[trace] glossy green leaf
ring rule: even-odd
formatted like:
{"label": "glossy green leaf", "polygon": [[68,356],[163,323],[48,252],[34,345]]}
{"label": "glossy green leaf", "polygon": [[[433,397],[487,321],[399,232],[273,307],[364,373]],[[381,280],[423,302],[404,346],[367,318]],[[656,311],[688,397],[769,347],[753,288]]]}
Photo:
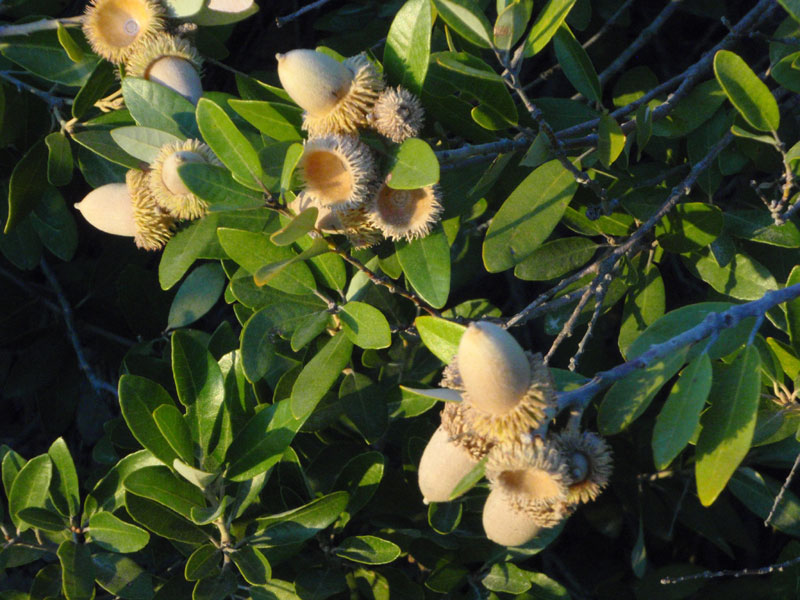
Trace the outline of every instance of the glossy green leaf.
{"label": "glossy green leaf", "polygon": [[176,329],[184,327],[202,318],[217,302],[222,294],[226,281],[222,268],[217,262],[203,264],[194,269],[182,283],[173,299],[170,309],[167,326],[168,329]]}
{"label": "glossy green leaf", "polygon": [[64,50],[58,40],[57,31],[53,30],[46,31],[34,31],[23,37],[17,37],[13,43],[4,43],[0,49],[4,57],[12,61],[28,71],[45,79],[68,86],[81,86],[86,80],[95,67],[99,58],[91,54],[87,54],[81,62],[74,62]]}
{"label": "glossy green leaf", "polygon": [[376,536],[366,535],[361,536],[355,536],[344,539],[332,552],[337,556],[355,562],[367,564],[386,564],[392,562],[401,555],[401,548],[392,542]]}
{"label": "glossy green leaf", "polygon": [[[186,480],[202,490],[204,490],[214,482],[219,477],[219,473],[212,473],[198,469],[176,459],[173,463],[173,469]],[[193,521],[195,521],[194,516],[195,508],[193,507],[191,511]]]}
{"label": "glossy green leaf", "polygon": [[666,301],[664,283],[656,264],[650,262],[639,274],[639,280],[629,289],[624,305],[618,340],[618,344],[622,355],[626,356],[628,348],[645,329],[664,314]]}
{"label": "glossy green leaf", "polygon": [[442,535],[446,535],[454,531],[460,524],[463,512],[463,504],[460,502],[434,502],[428,505],[428,522],[433,530]]}
{"label": "glossy green leaf", "polygon": [[450,495],[450,500],[457,498],[475,486],[484,476],[487,459],[485,458],[481,460],[466,474],[462,478],[453,489]]}
{"label": "glossy green leaf", "polygon": [[67,261],[72,259],[77,248],[78,242],[77,226],[71,208],[67,208],[66,203],[60,191],[53,187],[48,187],[35,207],[33,212],[30,216],[30,223],[47,249],[60,259]]}
{"label": "glossy green leaf", "polygon": [[170,16],[177,19],[183,19],[194,16],[202,9],[205,3],[203,0],[164,0],[164,3]]}
{"label": "glossy green leaf", "polygon": [[699,425],[701,412],[704,407],[712,385],[712,374],[711,363],[707,354],[701,354],[685,368],[671,390],[656,420],[652,440],[653,457],[657,469],[664,471],[693,438]]}
{"label": "glossy green leaf", "polygon": [[283,141],[302,141],[303,137],[301,132],[302,118],[302,108],[282,103],[232,99],[228,101],[230,107],[260,131],[274,140]]}
{"label": "glossy green leaf", "polygon": [[319,211],[316,207],[312,206],[304,210],[296,216],[284,226],[270,236],[270,240],[278,246],[286,246],[296,241],[305,235],[314,228]]}
{"label": "glossy green leaf", "polygon": [[653,134],[657,136],[665,136],[673,138],[682,137],[696,129],[702,124],[710,119],[724,102],[726,98],[725,93],[715,78],[711,80],[698,84],[689,94],[679,101],[672,111],[664,118],[652,121]]}
{"label": "glossy green leaf", "polygon": [[91,129],[71,134],[72,139],[83,147],[117,165],[130,169],[140,169],[147,166],[142,161],[131,156],[117,145],[112,138],[109,130],[105,129]]}
{"label": "glossy green leaf", "polygon": [[330,313],[326,310],[313,313],[304,317],[301,323],[295,329],[292,334],[290,342],[291,348],[295,353],[304,347],[319,335],[327,328],[330,318]]}
{"label": "glossy green leaf", "polygon": [[195,581],[210,577],[216,576],[220,571],[219,564],[223,558],[219,548],[212,544],[204,544],[196,549],[189,557],[184,568],[184,575],[187,581]]}
{"label": "glossy green leaf", "polygon": [[349,493],[342,491],[337,491],[316,499],[300,507],[278,514],[256,519],[257,528],[256,533],[251,539],[251,543],[260,547],[267,547],[299,543],[309,539],[333,523],[346,508],[349,498]]}
{"label": "glossy green leaf", "polygon": [[184,415],[174,405],[168,404],[162,404],[153,411],[153,419],[159,431],[179,457],[185,462],[191,463],[194,459],[194,454],[190,430],[184,418]]}
{"label": "glossy green leaf", "polygon": [[800,248],[800,230],[794,222],[789,221],[781,225],[776,225],[768,212],[761,210],[725,210],[724,215],[724,225],[725,231],[735,237],[755,242],[786,248]]}
{"label": "glossy green leaf", "polygon": [[138,126],[126,126],[111,130],[110,134],[113,140],[126,152],[136,158],[149,164],[155,161],[163,145],[179,142],[185,139],[171,133],[150,127]]}
{"label": "glossy green leaf", "polygon": [[800,499],[790,490],[784,490],[781,501],[775,506],[775,499],[779,492],[781,487],[780,483],[747,467],[739,467],[728,482],[728,488],[746,507],[761,519],[765,519],[772,511],[774,505],[775,510],[770,521],[770,525],[783,532],[795,537],[800,536]]}
{"label": "glossy green leaf", "polygon": [[280,177],[280,191],[282,195],[293,187],[293,176],[303,154],[304,145],[297,143],[292,143],[286,151]]}
{"label": "glossy green leaf", "polygon": [[780,115],[777,102],[767,87],[750,68],[742,58],[733,52],[726,50],[719,50],[714,56],[714,72],[717,80],[734,106],[749,124],[760,131],[777,131],[780,121]]}
{"label": "glossy green leaf", "polygon": [[375,442],[383,435],[388,425],[388,414],[385,399],[385,390],[373,383],[369,377],[360,373],[347,373],[344,378],[338,392],[340,402],[345,412],[359,431],[368,442]]}
{"label": "glossy green leaf", "polygon": [[262,287],[268,284],[290,267],[295,264],[301,263],[308,259],[315,258],[330,251],[326,242],[323,238],[315,238],[309,247],[299,254],[289,256],[286,258],[263,266],[258,269],[254,275],[253,280],[257,286]]}
{"label": "glossy green leaf", "polygon": [[174,450],[158,429],[152,413],[161,405],[174,405],[174,401],[160,385],[148,379],[134,375],[125,374],[121,378],[119,384],[119,400],[122,414],[131,432],[140,444],[166,465],[171,465],[173,460],[178,457]]}
{"label": "glossy green leaf", "polygon": [[239,182],[255,190],[260,190],[263,173],[260,161],[256,151],[245,136],[237,129],[233,122],[223,109],[207,98],[201,98],[197,106],[197,118],[198,126],[206,142]]}
{"label": "glossy green leaf", "polygon": [[122,82],[122,91],[126,106],[138,125],[163,131],[181,138],[190,137],[199,137],[195,115],[195,106],[185,98],[170,88],[148,80],[130,77],[125,77]]}
{"label": "glossy green leaf", "polygon": [[660,245],[666,250],[671,252],[682,253],[700,249],[710,245],[722,232],[724,220],[722,211],[716,206],[709,204],[697,202],[688,202],[680,204],[656,224],[655,233]]}
{"label": "glossy green leaf", "polygon": [[340,331],[326,343],[324,347],[306,364],[292,387],[291,412],[298,418],[306,417],[313,411],[317,404],[338,378],[342,371],[349,362],[352,351],[352,343],[343,331]]}
{"label": "glossy green leaf", "polygon": [[[554,47],[558,61],[562,68],[567,78],[576,90],[589,100],[593,102],[601,102],[601,87],[596,71],[586,52],[567,26],[562,24],[556,32],[553,38]],[[611,117],[604,115],[600,122],[598,146],[598,154],[602,163],[607,166],[614,162],[624,146],[624,136],[615,121]]]}
{"label": "glossy green leaf", "polygon": [[625,146],[626,139],[622,129],[616,121],[610,115],[604,115],[600,117],[600,122],[598,128],[598,146],[597,150],[599,160],[604,166],[609,167],[618,159]]}
{"label": "glossy green leaf", "polygon": [[[800,299],[794,299],[786,302],[786,316],[790,339],[796,353],[800,347]],[[795,266],[790,273],[785,284],[788,287],[800,283],[800,266]]]}
{"label": "glossy green leaf", "polygon": [[92,70],[89,76],[74,98],[71,111],[74,118],[80,119],[91,109],[98,100],[102,99],[110,87],[117,83],[116,70],[113,64],[104,60],[100,60]]}
{"label": "glossy green leaf", "polygon": [[544,281],[558,278],[573,270],[586,264],[594,255],[599,245],[586,237],[563,237],[558,239],[545,243],[535,250],[525,259],[515,266],[514,274],[517,278],[529,281]]}
{"label": "glossy green leaf", "polygon": [[354,457],[345,464],[338,476],[334,485],[334,489],[343,489],[348,492],[349,498],[346,508],[346,516],[348,520],[356,513],[367,505],[377,490],[384,474],[386,458],[381,452],[369,451]]}
{"label": "glossy green leaf", "polygon": [[88,547],[84,544],[78,544],[68,539],[60,544],[57,553],[62,572],[62,591],[67,600],[92,600],[95,595],[94,582],[95,570]]}
{"label": "glossy green leaf", "polygon": [[2,456],[2,476],[3,486],[6,496],[9,497],[14,480],[27,461],[19,454],[4,444],[0,448],[0,456]]}
{"label": "glossy green leaf", "polygon": [[197,258],[202,254],[204,249],[217,241],[216,226],[216,220],[212,214],[193,222],[173,236],[169,241],[162,252],[159,268],[159,282],[163,290],[169,289],[182,278]]}
{"label": "glossy green leaf", "polygon": [[433,316],[421,316],[416,318],[415,325],[423,343],[431,352],[445,364],[449,364],[456,354],[461,337],[465,330],[466,326]]}
{"label": "glossy green leaf", "polygon": [[122,482],[127,475],[143,467],[163,464],[147,450],[141,450],[127,455],[111,468],[108,472],[95,486],[84,502],[84,518],[89,518],[99,510],[104,510],[112,512],[123,505],[124,497],[124,489]]}
{"label": "glossy green leaf", "polygon": [[434,4],[440,17],[455,31],[471,43],[483,48],[491,48],[491,25],[478,4],[473,0],[434,0]]}
{"label": "glossy green leaf", "polygon": [[397,257],[403,269],[406,279],[423,300],[435,308],[441,308],[446,304],[450,293],[451,273],[450,250],[445,233],[441,228],[437,228],[427,236],[408,242],[396,242]]}
{"label": "glossy green leaf", "polygon": [[50,493],[54,504],[59,511],[66,516],[73,517],[79,515],[80,505],[80,488],[75,465],[69,450],[63,438],[60,437],[53,442],[48,450],[48,454],[54,466],[53,477],[50,488]]}
{"label": "glossy green leaf", "polygon": [[28,527],[19,522],[17,515],[22,509],[30,507],[45,507],[49,487],[52,477],[53,465],[48,455],[40,455],[28,461],[19,471],[14,478],[8,493],[8,512],[20,531],[25,531]]}
{"label": "glossy green leaf", "polygon": [[125,600],[151,600],[154,595],[152,576],[129,558],[118,554],[101,552],[91,556],[95,567],[95,580],[103,588],[112,594]]}
{"label": "glossy green leaf", "polygon": [[498,10],[498,15],[493,30],[493,34],[494,46],[501,50],[510,50],[513,45],[517,43],[526,30],[529,21],[532,13],[533,5],[532,0],[522,0],[509,3],[502,11]]}
{"label": "glossy green leaf", "polygon": [[383,60],[383,64],[390,79],[394,82],[408,89],[413,93],[420,95],[428,69],[431,40],[432,18],[432,7],[431,0],[408,0],[395,15],[386,38]]}
{"label": "glossy green leaf", "polygon": [[391,329],[385,316],[376,308],[363,302],[353,301],[344,305],[339,313],[339,317],[342,323],[345,333],[353,344],[362,348],[387,348],[391,343]]}
{"label": "glossy green leaf", "polygon": [[778,288],[774,277],[766,267],[751,257],[743,253],[736,253],[731,261],[722,268],[710,252],[704,250],[702,253],[695,253],[684,258],[684,263],[697,272],[700,278],[717,291],[721,293],[740,300],[754,300],[762,297],[767,292]]}
{"label": "glossy green leaf", "polygon": [[635,114],[636,132],[636,141],[638,149],[637,160],[641,158],[642,152],[647,145],[652,134],[652,113],[651,109],[648,105],[644,104],[638,107]]}
{"label": "glossy green leaf", "polygon": [[524,55],[528,57],[532,56],[544,49],[566,19],[576,0],[548,0],[537,16],[525,42]]}
{"label": "glossy green leaf", "polygon": [[186,481],[175,476],[167,467],[155,466],[137,470],[126,477],[124,484],[126,491],[135,495],[152,500],[174,511],[187,519],[190,519],[191,510],[194,506],[202,509],[205,505],[205,500],[201,491],[195,486]]}
{"label": "glossy green leaf", "polygon": [[553,160],[537,168],[523,180],[506,200],[492,220],[483,245],[483,259],[488,272],[499,272],[510,268],[521,262],[542,244],[562,218],[565,210],[577,188],[577,184],[571,174],[557,161]]}
{"label": "glossy green leaf", "polygon": [[208,541],[209,536],[206,532],[169,509],[154,501],[129,493],[125,493],[125,506],[129,515],[138,523],[158,535],[168,539],[191,544],[199,544]]}
{"label": "glossy green leaf", "polygon": [[65,519],[58,514],[44,508],[31,506],[20,510],[16,513],[17,520],[33,528],[56,533],[63,532],[68,529],[68,525]]}
{"label": "glossy green leaf", "polygon": [[63,133],[59,132],[52,132],[44,139],[48,149],[47,174],[47,178],[50,184],[58,187],[66,185],[71,181],[73,168],[73,157],[69,141]]}
{"label": "glossy green leaf", "polygon": [[482,580],[483,586],[492,591],[514,594],[520,594],[525,592],[531,588],[530,573],[521,569],[511,562],[493,564],[489,572]]}
{"label": "glossy green leaf", "polygon": [[265,585],[271,578],[271,568],[269,562],[259,549],[249,545],[246,545],[239,548],[231,554],[231,558],[244,579],[251,585]]}
{"label": "glossy green leaf", "polygon": [[58,23],[57,30],[57,39],[64,50],[72,61],[78,63],[85,59],[85,54],[82,49],[77,43],[68,30],[63,24]]}
{"label": "glossy green leaf", "polygon": [[797,2],[797,0],[778,0],[778,4],[796,21],[800,21],[800,3]]}
{"label": "glossy green leaf", "polygon": [[112,513],[105,511],[94,514],[89,520],[89,532],[92,542],[104,549],[112,552],[125,553],[137,552],[146,546],[150,538],[149,533],[137,526],[123,521]]}
{"label": "glossy green leaf", "polygon": [[241,336],[241,344],[244,372],[249,382],[256,382],[266,375],[275,360],[275,348],[273,340],[274,330],[274,324],[270,314],[270,308],[268,307],[253,314],[244,325]]}
{"label": "glossy green leaf", "polygon": [[231,570],[227,570],[215,577],[202,579],[196,583],[192,596],[192,600],[223,600],[229,597],[237,591],[238,587],[238,581],[235,573]]}
{"label": "glossy green leaf", "polygon": [[392,154],[389,172],[387,176],[387,185],[394,189],[417,189],[439,182],[440,172],[438,159],[429,145],[424,141],[418,138],[408,138]]}
{"label": "glossy green leaf", "polygon": [[178,167],[178,172],[180,177],[190,191],[203,200],[209,203],[209,211],[248,209],[258,208],[264,205],[264,194],[248,188],[236,181],[227,169],[206,163],[194,163],[188,162]]}
{"label": "glossy green leaf", "polygon": [[11,174],[8,191],[8,215],[3,232],[7,234],[31,212],[46,189],[47,183],[47,171],[48,151],[44,143],[36,142],[16,164]]}

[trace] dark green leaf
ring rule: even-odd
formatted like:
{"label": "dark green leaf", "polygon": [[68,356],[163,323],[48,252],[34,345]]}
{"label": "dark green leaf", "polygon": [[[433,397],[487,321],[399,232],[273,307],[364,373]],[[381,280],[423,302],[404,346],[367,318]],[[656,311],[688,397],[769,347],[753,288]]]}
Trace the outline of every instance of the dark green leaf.
{"label": "dark green leaf", "polygon": [[125,506],[129,514],[134,520],[159,536],[172,540],[193,544],[199,544],[208,541],[209,536],[200,528],[160,504],[139,496],[129,493],[125,493]]}
{"label": "dark green leaf", "polygon": [[600,161],[604,166],[609,167],[615,162],[622,152],[625,146],[626,139],[622,129],[616,121],[610,115],[604,115],[600,117],[600,123],[598,127],[598,157]]}
{"label": "dark green leaf", "polygon": [[193,445],[190,430],[185,420],[183,415],[178,408],[171,404],[162,404],[153,411],[153,419],[159,431],[182,461],[192,463],[194,459]]}
{"label": "dark green leaf", "polygon": [[[786,302],[786,316],[790,339],[795,351],[800,347],[800,299],[794,299]],[[795,266],[790,273],[786,282],[787,287],[800,283],[800,266]]]}
{"label": "dark green leaf", "polygon": [[24,508],[16,513],[17,519],[33,528],[56,533],[63,532],[68,529],[67,523],[63,517],[47,509],[33,506],[32,507]]}
{"label": "dark green leaf", "polygon": [[226,281],[222,268],[217,262],[203,264],[194,269],[179,287],[170,307],[167,329],[176,329],[187,326],[203,317],[217,302],[222,294]]}
{"label": "dark green leaf", "polygon": [[714,56],[714,68],[715,76],[733,105],[751,126],[761,131],[777,131],[780,121],[780,115],[777,103],[767,87],[750,68],[744,60],[736,54],[727,50],[719,50]]}
{"label": "dark green leaf", "polygon": [[196,259],[202,254],[204,249],[217,240],[216,229],[217,221],[215,215],[210,215],[193,222],[170,239],[163,251],[159,265],[159,281],[162,289],[167,290],[180,280]]}
{"label": "dark green leaf", "polygon": [[684,258],[684,263],[697,272],[699,277],[720,293],[742,300],[754,300],[762,297],[766,292],[777,289],[777,283],[768,269],[763,265],[744,253],[737,253],[727,265],[720,267],[716,260],[710,252],[704,251],[689,255]]}
{"label": "dark green leaf", "polygon": [[[589,100],[593,102],[600,102],[602,93],[597,73],[586,52],[567,26],[563,24],[558,29],[553,39],[554,47],[558,60],[567,78],[576,90]],[[624,136],[620,128],[612,118],[606,115],[601,118],[598,134],[598,154],[601,162],[608,167],[619,155],[624,145]]]}
{"label": "dark green leaf", "polygon": [[138,159],[149,164],[155,161],[161,149],[164,145],[180,142],[183,138],[161,130],[149,127],[139,126],[126,126],[111,130],[110,134],[112,138],[125,152]]}
{"label": "dark green leaf", "polygon": [[77,474],[71,454],[63,438],[59,438],[53,442],[48,450],[48,454],[54,466],[53,477],[50,492],[56,508],[66,516],[77,516],[80,509],[80,488]]}
{"label": "dark green leaf", "polygon": [[344,305],[339,313],[345,333],[353,344],[362,348],[387,348],[391,343],[391,329],[385,316],[376,308],[363,302],[351,301]]}
{"label": "dark green leaf", "polygon": [[95,570],[88,547],[84,544],[78,544],[70,540],[61,543],[57,552],[62,571],[62,591],[67,600],[93,600],[95,593],[94,584]]}
{"label": "dark green leaf", "polygon": [[292,389],[291,411],[298,419],[305,418],[313,411],[317,404],[338,378],[345,366],[349,363],[352,350],[352,344],[344,332],[340,331],[332,338],[326,344],[305,366],[299,375]]}
{"label": "dark green leaf", "polygon": [[189,557],[184,568],[184,575],[187,581],[195,581],[215,576],[220,572],[219,565],[222,559],[222,554],[219,548],[212,544],[204,544],[196,549]]}
{"label": "dark green leaf", "polygon": [[655,263],[648,263],[639,275],[638,281],[629,290],[623,309],[622,321],[618,339],[618,344],[622,355],[626,356],[628,348],[645,329],[664,314],[666,300],[663,280]]}
{"label": "dark green leaf", "polygon": [[109,130],[105,129],[91,129],[77,132],[72,134],[72,139],[85,148],[117,165],[130,169],[140,169],[146,166],[143,162],[122,150],[114,141]]}
{"label": "dark green leaf", "polygon": [[292,334],[290,344],[293,351],[296,352],[304,347],[319,335],[327,328],[330,318],[330,313],[326,310],[313,313],[304,317],[301,323],[297,326]]}
{"label": "dark green leaf", "polygon": [[275,515],[256,519],[257,527],[257,533],[250,541],[257,546],[267,547],[299,543],[309,539],[333,523],[345,509],[348,504],[349,494],[343,491],[337,491],[316,499],[298,508]]}
{"label": "dark green leaf", "polygon": [[389,187],[395,189],[415,189],[434,184],[439,181],[440,173],[438,159],[429,145],[424,141],[418,138],[411,138],[404,141],[392,154],[390,166],[386,181]]}
{"label": "dark green leaf", "polygon": [[259,208],[265,204],[263,194],[243,186],[235,180],[227,169],[206,163],[195,163],[187,162],[178,168],[179,175],[189,190],[200,198],[209,203],[209,211],[215,211]]}
{"label": "dark green leaf", "polygon": [[427,236],[408,242],[397,242],[396,246],[398,259],[408,281],[421,298],[435,308],[441,308],[446,304],[450,291],[451,264],[450,259],[450,250],[445,233],[441,228],[437,228]]}
{"label": "dark green leaf", "polygon": [[95,67],[98,61],[96,56],[89,54],[81,62],[74,62],[63,49],[58,40],[57,32],[53,30],[32,32],[23,38],[18,38],[12,43],[5,42],[0,48],[4,57],[16,63],[28,71],[48,80],[68,86],[79,86],[83,84]]}
{"label": "dark green leaf", "polygon": [[301,133],[302,117],[302,110],[298,107],[282,103],[232,99],[228,101],[230,107],[260,131],[274,140],[283,141],[300,141],[304,138]]}
{"label": "dark green leaf", "polygon": [[525,259],[515,266],[514,274],[517,278],[529,281],[544,281],[558,278],[572,270],[582,266],[592,258],[599,245],[586,237],[563,237],[543,244],[535,250]]}
{"label": "dark green leaf", "polygon": [[[771,513],[781,486],[778,482],[746,467],[740,467],[733,475],[728,484],[730,491],[749,509],[761,519],[765,519]],[[800,499],[790,490],[784,490],[781,501],[774,507],[775,511],[769,524],[779,530],[795,537],[800,536]]]}
{"label": "dark green leaf", "polygon": [[8,496],[8,513],[21,532],[29,528],[18,521],[17,515],[23,508],[34,507],[44,507],[45,505],[52,476],[53,466],[48,455],[40,455],[26,462],[13,479]]}
{"label": "dark green leaf", "polygon": [[501,592],[513,594],[520,594],[527,591],[531,588],[530,573],[521,569],[511,562],[493,564],[490,572],[483,578],[482,583],[488,589],[495,592]]}
{"label": "dark green leaf", "polygon": [[345,538],[333,551],[334,554],[342,558],[355,562],[367,564],[386,564],[392,562],[401,555],[401,549],[397,545],[389,541],[375,536],[367,535]]}
{"label": "dark green leaf", "polygon": [[48,187],[43,194],[30,217],[30,223],[47,249],[60,259],[67,261],[71,260],[77,248],[78,242],[77,226],[72,212],[67,207],[63,197],[57,188]]}
{"label": "dark green leaf", "polygon": [[527,57],[532,56],[544,49],[551,39],[556,33],[566,18],[576,1],[577,0],[548,0],[547,4],[542,8],[535,21],[528,35],[525,45],[524,55]]}
{"label": "dark green leaf", "polygon": [[231,553],[231,558],[239,570],[243,578],[251,585],[265,585],[271,577],[271,570],[270,565],[266,558],[259,549],[249,545],[246,545]]}
{"label": "dark green leaf", "polygon": [[137,552],[146,546],[150,538],[149,534],[144,530],[136,526],[121,520],[112,513],[104,511],[93,514],[89,521],[89,532],[92,542],[104,549],[112,552],[125,553]]}
{"label": "dark green leaf", "polygon": [[104,60],[99,60],[86,81],[76,95],[73,101],[72,108],[72,116],[78,119],[82,118],[87,111],[99,100],[103,98],[108,89],[117,82],[116,75],[116,70],[112,63]]}
{"label": "dark green leaf", "polygon": [[428,507],[428,524],[439,534],[446,535],[454,531],[460,524],[464,505],[460,502],[433,502]]}
{"label": "dark green leaf", "polygon": [[385,456],[379,452],[371,451],[358,455],[347,462],[337,477],[334,488],[344,488],[349,494],[349,500],[346,508],[347,520],[366,505],[375,493],[382,479],[385,467]]}
{"label": "dark green leaf", "polygon": [[522,0],[508,3],[501,11],[498,7],[498,15],[493,30],[494,45],[499,49],[508,51],[517,42],[524,33],[526,29],[532,13],[533,5],[532,0]]}
{"label": "dark green leaf", "polygon": [[687,202],[678,205],[656,225],[655,232],[660,245],[666,250],[671,252],[682,253],[700,249],[709,245],[721,234],[723,226],[723,213],[719,208],[713,205],[699,202]]}
{"label": "dark green leaf", "polygon": [[71,148],[68,140],[64,134],[60,132],[52,132],[45,139],[45,143],[48,147],[47,178],[50,184],[56,186],[62,186],[66,185],[71,181],[73,166],[73,158]]}
{"label": "dark green leaf", "polygon": [[128,474],[144,467],[163,464],[147,450],[141,450],[130,454],[122,459],[100,480],[86,499],[84,505],[84,518],[88,518],[99,510],[114,511],[123,505],[124,497],[124,489],[122,482]]}
{"label": "dark green leaf", "polygon": [[192,600],[223,600],[237,591],[238,587],[238,582],[235,573],[231,570],[227,570],[213,578],[202,579],[196,583],[192,596]]}
{"label": "dark green leaf", "polygon": [[174,406],[174,402],[167,392],[158,384],[148,379],[134,375],[127,374],[122,376],[119,383],[119,399],[122,414],[132,434],[143,446],[166,465],[171,465],[174,459],[179,457],[158,429],[152,413],[161,405],[170,405]]}
{"label": "dark green leaf", "polygon": [[197,487],[182,479],[177,478],[168,468],[160,466],[142,468],[128,475],[124,481],[126,491],[135,495],[152,500],[174,511],[189,520],[192,507],[202,508],[206,506],[203,494]]}
{"label": "dark green leaf", "polygon": [[800,231],[795,223],[789,221],[781,225],[775,225],[773,220],[769,213],[763,210],[750,210],[744,211],[726,210],[724,214],[724,223],[725,231],[735,237],[755,242],[786,248],[800,248]]}
{"label": "dark green leaf", "polygon": [[387,73],[392,80],[418,95],[420,94],[428,69],[431,39],[432,19],[432,6],[430,0],[409,0],[396,13],[388,32],[384,52],[383,63]]}
{"label": "dark green leaf", "polygon": [[95,567],[95,578],[97,583],[107,591],[125,600],[151,600],[154,594],[152,576],[129,558],[115,553],[98,553],[91,556]]}
{"label": "dark green leaf", "polygon": [[8,191],[8,217],[5,224],[4,233],[7,234],[31,212],[46,189],[47,183],[47,170],[48,152],[45,144],[40,141],[34,144],[17,163],[11,174]]}
{"label": "dark green leaf", "polygon": [[440,17],[455,31],[471,43],[483,48],[490,48],[492,44],[491,39],[491,25],[478,4],[473,0],[434,0],[434,4]]}
{"label": "dark green leaf", "polygon": [[359,431],[368,442],[376,442],[385,431],[388,424],[388,415],[385,400],[385,391],[373,383],[371,379],[365,375],[358,373],[348,373],[343,380],[339,390],[339,398],[345,412]]}
{"label": "dark green leaf", "polygon": [[298,240],[314,228],[319,210],[313,206],[304,210],[290,221],[283,227],[270,236],[270,240],[278,246],[286,246]]}

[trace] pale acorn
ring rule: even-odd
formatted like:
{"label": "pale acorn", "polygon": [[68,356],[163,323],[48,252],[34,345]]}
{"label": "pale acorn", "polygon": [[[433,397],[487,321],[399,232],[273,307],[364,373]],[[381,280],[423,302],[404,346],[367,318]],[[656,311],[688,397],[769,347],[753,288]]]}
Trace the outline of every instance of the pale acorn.
{"label": "pale acorn", "polygon": [[483,528],[487,538],[500,545],[512,547],[522,545],[535,538],[544,527],[540,524],[538,520],[527,513],[510,508],[507,499],[500,490],[492,490],[486,500],[482,515]]}
{"label": "pale acorn", "polygon": [[197,103],[203,92],[199,71],[201,64],[199,55],[191,44],[183,38],[166,34],[160,34],[138,46],[126,62],[126,75],[142,78],[158,83],[175,91],[194,104]]}
{"label": "pale acorn", "polygon": [[79,210],[86,221],[94,227],[104,232],[115,235],[133,237],[136,233],[136,228],[134,220],[133,207],[127,185],[123,183],[110,183],[99,187],[86,195],[82,201],[75,204],[75,208]]}
{"label": "pale acorn", "polygon": [[471,471],[478,462],[466,449],[455,442],[444,427],[440,426],[434,433],[427,445],[420,461],[418,472],[418,480],[425,504],[432,502],[448,502],[452,493],[461,479]]}
{"label": "pale acorn", "polygon": [[164,29],[164,12],[160,4],[152,0],[93,0],[86,8],[83,25],[83,31],[94,52],[104,58],[115,63],[121,63],[143,42],[151,38]]}

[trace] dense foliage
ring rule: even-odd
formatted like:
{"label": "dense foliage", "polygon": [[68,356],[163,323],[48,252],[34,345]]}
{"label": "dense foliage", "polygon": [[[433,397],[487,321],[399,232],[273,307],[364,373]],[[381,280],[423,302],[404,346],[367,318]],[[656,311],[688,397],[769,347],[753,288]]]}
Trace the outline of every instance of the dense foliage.
{"label": "dense foliage", "polygon": [[[245,0],[147,0],[147,10],[168,11],[162,25],[193,44],[204,63],[200,101],[150,80],[116,49],[105,54],[100,33],[82,24],[85,3],[63,0],[0,1],[0,169],[7,201],[0,202],[0,384],[1,412],[0,599],[249,599],[404,598],[796,598],[798,565],[743,578],[678,578],[711,571],[767,567],[800,556],[800,498],[782,484],[800,456],[797,384],[800,374],[800,184],[800,6],[792,0],[752,3],[613,0],[473,0],[319,1],[308,11],[262,0],[258,12]],[[454,500],[425,505],[416,480],[421,454],[439,424],[443,400],[454,400],[442,369],[456,357],[463,332],[476,320],[499,324],[548,365],[556,389],[529,439],[577,428],[603,435],[613,454],[613,475],[602,493],[520,547],[503,547],[486,538],[481,515],[489,490],[482,460],[460,483]],[[370,107],[383,83],[406,88],[406,104],[425,113],[386,133],[371,116],[353,126],[297,105],[307,73],[288,84],[273,55],[313,47],[327,57],[307,59],[355,82]],[[129,212],[144,210],[126,180],[166,169],[162,146],[206,157],[179,162],[174,182],[197,201],[186,213],[154,208],[146,230],[119,237],[94,229],[73,206],[88,195],[113,189]],[[381,229],[360,197],[329,210],[339,225],[323,227],[321,190],[308,209],[299,202],[317,186],[311,152],[321,149],[369,166],[362,186],[373,198],[425,198],[433,210],[411,229]],[[111,229],[128,227],[103,205],[80,209],[91,223],[112,219]],[[317,139],[330,122],[355,138]]]}

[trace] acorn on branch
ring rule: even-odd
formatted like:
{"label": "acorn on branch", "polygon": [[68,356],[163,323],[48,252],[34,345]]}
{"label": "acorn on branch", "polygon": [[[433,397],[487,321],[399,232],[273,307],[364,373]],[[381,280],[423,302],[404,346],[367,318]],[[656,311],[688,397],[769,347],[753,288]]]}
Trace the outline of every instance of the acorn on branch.
{"label": "acorn on branch", "polygon": [[396,143],[400,143],[409,138],[418,136],[424,124],[424,110],[419,99],[409,91],[400,86],[387,88],[382,92],[376,101],[369,116],[369,123],[377,132]]}
{"label": "acorn on branch", "polygon": [[612,457],[608,445],[602,437],[590,431],[569,431],[554,435],[554,442],[564,457],[568,467],[570,482],[567,501],[572,505],[594,501],[608,484],[612,470]]}
{"label": "acorn on branch", "polygon": [[183,38],[163,33],[146,40],[137,46],[126,61],[126,75],[145,79],[158,83],[175,91],[196,105],[203,92],[200,76],[201,61],[197,52],[190,42]]}
{"label": "acorn on branch", "polygon": [[156,202],[155,198],[149,188],[147,181],[148,174],[143,171],[132,169],[126,173],[126,181],[131,198],[136,229],[134,240],[137,247],[148,250],[157,250],[163,247],[173,234],[174,226],[174,218],[161,208]]}
{"label": "acorn on branch", "polygon": [[443,210],[440,200],[439,186],[434,185],[408,190],[394,189],[385,184],[374,194],[367,207],[366,216],[371,226],[381,231],[386,238],[393,240],[405,239],[410,240],[426,236],[430,231],[432,227],[439,220]]}
{"label": "acorn on branch", "polygon": [[94,52],[100,56],[116,64],[122,63],[135,50],[138,45],[151,38],[164,29],[164,12],[160,4],[152,0],[93,0],[86,8],[83,26],[83,31]]}
{"label": "acorn on branch", "polygon": [[303,128],[313,137],[336,133],[355,133],[359,128],[367,125],[367,117],[384,85],[383,79],[363,53],[340,62],[329,56],[317,51],[305,49],[297,49],[276,56],[281,84],[290,97],[304,110]]}

